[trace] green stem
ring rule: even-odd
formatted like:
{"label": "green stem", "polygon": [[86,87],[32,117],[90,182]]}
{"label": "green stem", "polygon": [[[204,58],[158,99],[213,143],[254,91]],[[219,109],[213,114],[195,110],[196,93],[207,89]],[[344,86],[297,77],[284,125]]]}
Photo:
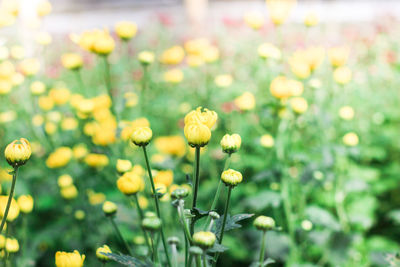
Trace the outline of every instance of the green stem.
{"label": "green stem", "polygon": [[[231,198],[232,187],[229,186],[228,189],[228,194],[225,205],[224,215],[221,229],[220,236],[217,243],[222,244],[226,222],[229,209],[230,198]],[[217,252],[214,257],[214,266],[216,265],[219,255],[219,253]]]}
{"label": "green stem", "polygon": [[120,231],[113,218],[111,217],[110,216],[110,220],[113,226],[118,237],[123,244],[126,250],[129,254],[130,255],[132,255],[130,248],[126,241],[123,237]]}
{"label": "green stem", "polygon": [[264,266],[261,264],[263,264],[265,251],[265,243],[266,235],[266,231],[263,231],[260,250],[259,260],[260,266]]}
{"label": "green stem", "polygon": [[[140,220],[142,222],[144,218],[143,212],[139,204],[139,202],[137,194],[134,194],[133,197],[134,198]],[[152,251],[148,238],[147,232],[145,230],[142,225],[142,223],[140,223],[141,229],[143,233],[144,238],[147,246],[149,250],[149,252],[154,253],[154,251]]]}
{"label": "green stem", "polygon": [[[200,156],[200,147],[196,146],[195,151],[195,163],[194,161],[195,166],[194,171],[195,183],[193,199],[192,205],[192,209],[193,211],[196,207],[197,201],[197,197],[199,185],[199,174]],[[190,232],[192,236],[194,232],[195,220],[193,217],[191,220],[190,228]]]}
{"label": "green stem", "polygon": [[206,258],[206,252],[204,249],[203,253],[202,258],[203,256],[203,267],[207,267],[208,266]]}
{"label": "green stem", "polygon": [[[189,259],[188,260],[189,256],[188,258],[189,254],[189,243],[187,238],[185,236],[185,267],[189,266],[188,265],[188,261]],[[184,233],[185,235],[185,232]]]}
{"label": "green stem", "polygon": [[[7,267],[7,263],[8,255],[9,254],[6,249],[6,243],[3,249],[4,249],[4,254],[3,258],[4,256],[3,261],[4,267]],[[6,230],[5,237],[6,242],[7,242],[7,238],[9,234],[9,231],[10,225],[8,225]]]}
{"label": "green stem", "polygon": [[[156,207],[157,216],[161,219],[162,219],[160,210],[159,206],[159,202],[157,193],[155,187],[152,175],[150,166],[146,149],[146,146],[142,146],[146,163],[146,165],[148,172],[149,177],[152,189]],[[166,241],[164,234],[163,226],[161,224],[160,232],[163,245],[167,261],[169,267],[171,267],[171,263],[168,251],[168,249]]]}
{"label": "green stem", "polygon": [[178,256],[177,251],[176,244],[172,244],[171,251],[172,249],[172,256],[174,264],[175,267],[176,267],[180,266],[178,264]]}
{"label": "green stem", "polygon": [[8,214],[13,196],[14,193],[17,176],[18,171],[18,167],[14,167],[12,182],[10,191],[6,207],[2,221],[0,227],[0,233],[1,233],[4,227]]}
{"label": "green stem", "polygon": [[297,250],[295,238],[294,224],[291,200],[291,196],[289,187],[289,183],[288,179],[285,174],[284,174],[282,178],[281,196],[282,196],[284,208],[285,218],[286,216],[288,230],[290,238],[290,243],[289,262],[293,262],[297,257]]}
{"label": "green stem", "polygon": [[185,236],[190,243],[192,243],[192,241],[189,229],[184,217],[183,200],[180,200],[179,203],[178,208],[178,212],[179,218],[183,228]]}
{"label": "green stem", "polygon": [[154,253],[153,254],[153,260],[156,266],[157,266],[158,258],[158,252],[154,244],[155,243],[154,240],[154,236],[151,234],[150,236],[152,249]]}
{"label": "green stem", "polygon": [[200,255],[196,255],[196,265],[197,267],[201,267],[201,256]]}
{"label": "green stem", "polygon": [[344,196],[342,182],[341,175],[339,174],[337,178],[336,184],[335,195],[335,205],[339,220],[340,223],[344,232],[348,232],[349,231],[349,227],[348,220],[344,205]]}

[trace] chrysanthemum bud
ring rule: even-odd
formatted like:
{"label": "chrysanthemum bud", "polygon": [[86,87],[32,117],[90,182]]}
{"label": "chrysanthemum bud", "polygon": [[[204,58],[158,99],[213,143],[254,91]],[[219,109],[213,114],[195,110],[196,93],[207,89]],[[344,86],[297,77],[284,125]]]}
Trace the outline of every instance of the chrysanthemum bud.
{"label": "chrysanthemum bud", "polygon": [[240,135],[236,134],[232,134],[232,135],[227,134],[222,137],[220,144],[222,148],[223,152],[230,154],[234,153],[235,152],[240,148],[241,144],[241,139]]}
{"label": "chrysanthemum bud", "polygon": [[100,261],[105,262],[109,260],[108,256],[101,254],[103,253],[107,254],[108,253],[112,253],[111,249],[106,245],[102,245],[104,246],[97,248],[96,252],[96,256]]}
{"label": "chrysanthemum bud", "polygon": [[76,70],[82,67],[83,63],[83,59],[82,58],[79,54],[73,53],[67,53],[62,55],[61,60],[62,64],[64,68],[72,70]]}
{"label": "chrysanthemum bud", "polygon": [[200,247],[196,246],[191,246],[189,249],[189,253],[193,255],[197,255],[198,256],[203,254],[203,250]]}
{"label": "chrysanthemum bud", "polygon": [[11,253],[15,253],[19,251],[19,243],[17,239],[11,238],[7,238],[6,240],[5,247],[7,252]]}
{"label": "chrysanthemum bud", "polygon": [[189,192],[188,189],[184,188],[177,188],[179,189],[175,189],[171,194],[171,197],[174,199],[182,199],[188,196]]}
{"label": "chrysanthemum bud", "polygon": [[32,196],[28,195],[21,195],[17,200],[18,205],[21,212],[24,213],[29,213],[32,211],[34,203]]}
{"label": "chrysanthemum bud", "polygon": [[152,64],[154,60],[154,53],[149,51],[143,51],[138,54],[138,59],[142,65],[146,66]]}
{"label": "chrysanthemum bud", "polygon": [[124,194],[129,196],[135,194],[140,191],[144,189],[144,182],[142,178],[137,174],[133,172],[125,172],[117,181],[117,186],[120,191]]}
{"label": "chrysanthemum bud", "polygon": [[115,26],[115,30],[117,34],[121,39],[126,41],[129,40],[136,35],[137,31],[137,26],[135,23],[127,21],[120,21],[122,22],[118,22]]}
{"label": "chrysanthemum bud", "polygon": [[131,136],[130,137],[131,140],[135,145],[140,146],[145,146],[151,141],[152,137],[152,130],[148,127],[136,127]]}
{"label": "chrysanthemum bud", "polygon": [[210,213],[209,211],[209,216],[214,220],[216,220],[220,218],[220,215],[216,212],[215,211],[211,211]]}
{"label": "chrysanthemum bud", "polygon": [[188,141],[189,145],[193,147],[202,147],[208,144],[209,141],[211,137],[211,132],[209,128],[205,125],[200,123],[191,123],[193,124],[189,124],[185,125],[184,132],[185,136]]}
{"label": "chrysanthemum bud", "polygon": [[115,215],[115,214],[117,211],[117,205],[114,203],[110,201],[105,201],[103,204],[102,208],[105,215],[107,216],[111,216]]}
{"label": "chrysanthemum bud", "polygon": [[260,230],[264,231],[273,229],[275,226],[275,222],[273,218],[265,216],[259,216],[254,220],[253,225],[259,230]]}
{"label": "chrysanthemum bud", "polygon": [[55,263],[56,267],[60,267],[71,266],[81,267],[84,265],[85,255],[81,254],[76,250],[73,252],[66,252],[60,251],[56,252],[55,259]]}
{"label": "chrysanthemum bud", "polygon": [[5,152],[5,157],[8,163],[13,167],[18,167],[24,165],[29,159],[31,155],[31,147],[29,141],[24,138],[19,139],[21,140],[15,140],[6,147]]}
{"label": "chrysanthemum bud", "polygon": [[241,183],[243,178],[241,173],[232,169],[228,169],[221,174],[221,179],[225,184],[225,185],[233,187],[240,183],[240,181]]}
{"label": "chrysanthemum bud", "polygon": [[122,174],[126,172],[127,172],[132,169],[132,165],[131,161],[127,160],[118,159],[117,161],[116,168],[118,172],[118,173]]}
{"label": "chrysanthemum bud", "polygon": [[198,232],[193,235],[193,242],[197,245],[204,249],[211,248],[214,244],[216,240],[216,237],[214,233],[210,232],[200,231],[202,232]]}
{"label": "chrysanthemum bud", "polygon": [[148,218],[144,218],[142,222],[142,225],[145,230],[152,231],[157,231],[161,226],[161,220],[157,217],[146,217]]}

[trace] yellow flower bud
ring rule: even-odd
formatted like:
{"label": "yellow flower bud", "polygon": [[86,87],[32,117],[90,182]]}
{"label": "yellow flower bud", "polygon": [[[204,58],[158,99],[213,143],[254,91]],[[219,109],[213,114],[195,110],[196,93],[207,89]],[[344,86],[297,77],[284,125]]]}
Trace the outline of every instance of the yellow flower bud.
{"label": "yellow flower bud", "polygon": [[201,232],[196,232],[193,236],[193,242],[197,245],[204,249],[206,249],[211,248],[214,244],[216,240],[216,237],[214,233],[210,232],[200,231]]}
{"label": "yellow flower bud", "polygon": [[260,140],[260,144],[264,147],[266,148],[270,148],[274,146],[274,139],[270,134],[266,134],[262,136],[261,136]]}
{"label": "yellow flower bud", "polygon": [[35,81],[31,83],[30,88],[32,95],[39,95],[43,94],[46,90],[46,86],[43,82],[39,81]]}
{"label": "yellow flower bud", "polygon": [[[17,201],[13,198],[12,197],[11,203],[8,214],[6,219],[8,222],[12,222],[19,216],[20,210]],[[6,207],[8,199],[8,196],[0,196],[0,216],[4,218],[4,214]]]}
{"label": "yellow flower bud", "polygon": [[255,108],[256,102],[254,95],[250,92],[244,92],[243,94],[236,98],[234,102],[235,102],[236,105],[240,110],[245,111],[251,110]]}
{"label": "yellow flower bud", "polygon": [[345,134],[342,139],[344,144],[348,146],[354,146],[358,145],[359,141],[358,135],[357,134],[353,132],[348,132],[350,133]]}
{"label": "yellow flower bud", "polygon": [[32,211],[34,203],[34,201],[31,195],[21,195],[17,200],[18,206],[19,204],[19,208],[22,213],[29,213]]}
{"label": "yellow flower bud", "polygon": [[233,80],[232,76],[228,74],[222,74],[215,77],[214,81],[217,86],[221,88],[225,88],[230,86],[232,84]]}
{"label": "yellow flower bud", "polygon": [[164,64],[173,65],[180,64],[184,58],[185,54],[183,48],[180,46],[174,46],[164,51],[161,56],[160,61],[160,62]]}
{"label": "yellow flower bud", "polygon": [[190,124],[195,124],[200,123],[207,126],[210,129],[214,126],[218,118],[217,112],[209,110],[206,107],[202,112],[202,107],[198,107],[197,109],[190,112],[185,116],[184,121],[185,125]]}
{"label": "yellow flower bud", "polygon": [[4,153],[5,153],[5,157],[8,163],[13,167],[18,167],[23,165],[28,161],[30,157],[32,152],[31,147],[29,141],[24,138],[20,138],[19,140],[15,140],[7,146]]}
{"label": "yellow flower bud", "polygon": [[117,181],[117,186],[118,188],[123,194],[128,195],[132,195],[144,189],[144,183],[143,179],[139,175],[132,171],[131,172],[127,172],[122,175]]}
{"label": "yellow flower bud", "polygon": [[96,256],[99,260],[104,262],[109,260],[109,258],[105,255],[103,255],[103,253],[107,254],[108,253],[112,253],[111,249],[106,245],[102,245],[104,246],[97,248],[96,252]]}
{"label": "yellow flower bud", "polygon": [[259,12],[249,12],[251,13],[246,13],[243,18],[245,23],[250,27],[255,30],[256,30],[260,29],[263,25],[264,23],[264,19],[263,15]]}
{"label": "yellow flower bud", "polygon": [[281,58],[281,52],[279,48],[274,45],[270,43],[264,43],[259,46],[257,51],[259,56],[264,59],[268,59],[270,58],[276,60],[282,59]]}
{"label": "yellow flower bud", "polygon": [[94,168],[102,168],[108,165],[109,161],[108,157],[106,155],[102,154],[91,153],[87,155],[84,160],[87,165]]}
{"label": "yellow flower bud", "polygon": [[165,81],[170,83],[177,84],[181,82],[183,80],[184,76],[183,72],[179,69],[175,68],[176,69],[172,69],[165,72],[163,76],[164,80]]}
{"label": "yellow flower bud", "polygon": [[347,63],[350,51],[351,50],[347,47],[345,46],[342,46],[338,47],[334,47],[329,49],[328,51],[328,55],[330,62],[333,67],[339,67],[344,65]]}
{"label": "yellow flower bud", "polygon": [[49,91],[49,95],[56,105],[62,105],[66,104],[69,100],[71,94],[69,89],[67,88],[54,88]]}
{"label": "yellow flower bud", "polygon": [[116,214],[118,207],[117,209],[117,205],[113,202],[109,201],[105,201],[103,204],[102,208],[105,215],[107,216],[111,216],[115,215],[115,212]]}
{"label": "yellow flower bud", "polygon": [[132,38],[136,35],[137,31],[137,26],[135,23],[127,21],[120,21],[122,22],[118,22],[115,26],[115,31],[119,37],[123,40],[128,40]]}
{"label": "yellow flower bud", "polygon": [[139,51],[138,58],[139,62],[143,65],[149,65],[154,62],[154,57],[155,59],[154,53],[150,51],[141,51],[140,53]]}
{"label": "yellow flower bud", "polygon": [[71,148],[67,147],[58,147],[54,152],[50,154],[46,161],[46,163],[47,167],[52,168],[58,168],[63,167],[68,164],[72,157],[72,152]]}
{"label": "yellow flower bud", "polygon": [[296,0],[284,0],[286,1],[278,0],[266,0],[267,7],[270,17],[271,21],[276,25],[278,26],[284,23],[287,19],[292,9],[295,5],[296,4]]}
{"label": "yellow flower bud", "polygon": [[339,67],[336,69],[335,70],[333,74],[335,82],[336,82],[341,85],[344,85],[350,82],[352,78],[352,72],[349,67],[344,66],[343,67]]}
{"label": "yellow flower bud", "polygon": [[85,211],[78,209],[80,210],[76,210],[74,214],[75,219],[80,221],[84,219],[86,215]]}
{"label": "yellow flower bud", "polygon": [[145,146],[151,141],[152,137],[152,130],[148,127],[136,127],[130,137],[131,142],[138,146]]}
{"label": "yellow flower bud", "polygon": [[172,184],[174,176],[173,171],[171,170],[165,170],[161,171],[158,171],[156,175],[154,177],[154,182],[157,184],[162,184],[168,187]]}
{"label": "yellow flower bud", "polygon": [[241,173],[232,169],[228,169],[221,174],[221,179],[225,184],[227,186],[233,187],[242,182],[243,178]]}
{"label": "yellow flower bud", "polygon": [[72,185],[73,185],[73,179],[70,175],[66,174],[59,176],[58,180],[57,183],[58,181],[58,186],[62,188],[64,187],[68,187]]}
{"label": "yellow flower bud", "polygon": [[35,40],[38,44],[45,46],[48,45],[52,42],[52,38],[50,34],[46,32],[40,32],[36,35]]}
{"label": "yellow flower bud", "polygon": [[36,74],[37,74],[40,69],[40,63],[38,59],[34,58],[30,58],[22,61],[20,65],[21,72],[26,76],[32,76]]}
{"label": "yellow flower bud", "polygon": [[60,193],[62,197],[68,200],[70,200],[76,198],[78,194],[78,190],[77,189],[74,185],[69,185],[71,186],[63,187],[61,188]]}
{"label": "yellow flower bud", "polygon": [[350,106],[345,106],[341,107],[339,111],[339,115],[342,119],[347,120],[352,120],[354,117],[354,109]]}
{"label": "yellow flower bud", "polygon": [[206,125],[199,123],[192,123],[190,124],[186,124],[184,128],[184,134],[190,146],[195,147],[202,147],[208,144],[209,141],[211,137],[211,131]]}
{"label": "yellow flower bud", "polygon": [[83,59],[82,58],[79,54],[73,53],[67,53],[63,55],[62,54],[61,61],[64,68],[72,70],[76,70],[82,67],[83,63]]}
{"label": "yellow flower bud", "polygon": [[73,252],[62,252],[60,251],[56,252],[55,257],[55,263],[56,267],[81,267],[84,265],[85,255],[81,254],[76,250]]}
{"label": "yellow flower bud", "polygon": [[119,173],[124,173],[130,171],[132,169],[132,165],[131,161],[127,160],[118,159],[117,161],[116,168]]}
{"label": "yellow flower bud", "polygon": [[85,144],[78,144],[74,146],[72,150],[73,151],[73,155],[75,159],[79,160],[83,158],[88,154],[88,150]]}
{"label": "yellow flower bud", "polygon": [[220,142],[223,152],[230,154],[231,154],[237,151],[241,146],[241,139],[240,135],[236,134],[232,134],[232,135],[227,134],[225,135],[224,135]]}
{"label": "yellow flower bud", "polygon": [[95,53],[102,55],[107,55],[109,54],[113,51],[115,47],[115,43],[113,39],[108,33],[104,32],[103,34],[99,34],[97,37],[96,41],[95,41],[93,49]]}
{"label": "yellow flower bud", "polygon": [[7,95],[12,89],[12,83],[8,80],[0,80],[0,96],[3,95]]}
{"label": "yellow flower bud", "polygon": [[301,114],[307,111],[308,107],[308,104],[306,100],[302,97],[295,97],[290,99],[290,104],[294,112]]}
{"label": "yellow flower bud", "polygon": [[19,243],[17,239],[11,238],[7,238],[5,244],[6,251],[9,253],[15,253],[19,251]]}
{"label": "yellow flower bud", "polygon": [[253,225],[259,230],[260,230],[264,231],[273,229],[275,226],[275,222],[273,218],[265,216],[259,216],[254,220]]}

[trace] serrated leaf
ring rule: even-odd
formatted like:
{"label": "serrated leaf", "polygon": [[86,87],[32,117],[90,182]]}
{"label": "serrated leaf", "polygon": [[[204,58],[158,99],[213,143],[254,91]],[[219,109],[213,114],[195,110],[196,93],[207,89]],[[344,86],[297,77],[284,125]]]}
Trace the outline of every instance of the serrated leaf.
{"label": "serrated leaf", "polygon": [[155,266],[150,262],[146,261],[146,262],[143,261],[138,259],[131,256],[120,254],[120,255],[113,253],[104,253],[102,252],[100,253],[106,256],[110,259],[115,261],[126,266],[149,267]]}
{"label": "serrated leaf", "polygon": [[228,250],[229,248],[220,244],[217,243],[216,242],[212,248],[207,251],[213,253],[219,252],[217,253],[222,253]]}
{"label": "serrated leaf", "polygon": [[[253,214],[239,214],[232,216],[231,217],[228,213],[226,220],[225,229],[224,227],[224,232],[239,228],[241,228],[241,225],[237,223],[239,222],[246,219],[250,218],[255,215]],[[221,216],[216,222],[215,224],[214,231],[217,236],[219,236],[220,232],[221,232],[223,219],[224,216]]]}

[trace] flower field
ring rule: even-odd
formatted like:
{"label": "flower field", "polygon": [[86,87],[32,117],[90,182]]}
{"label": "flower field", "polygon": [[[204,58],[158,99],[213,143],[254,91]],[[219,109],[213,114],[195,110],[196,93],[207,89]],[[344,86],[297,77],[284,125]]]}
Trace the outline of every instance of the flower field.
{"label": "flower field", "polygon": [[[400,115],[400,27],[396,17],[386,16],[367,23],[325,22],[314,10],[309,10],[301,23],[290,20],[301,0],[266,0],[263,11],[244,10],[241,18],[226,16],[211,28],[177,24],[166,14],[159,14],[142,26],[123,18],[112,27],[104,29],[100,18],[96,29],[85,29],[67,34],[46,32],[43,26],[57,3],[40,0],[35,8],[35,18],[26,23],[20,18],[18,1],[5,0],[0,3],[0,30],[4,33],[0,49],[0,217],[0,266],[74,267],[87,266],[202,266],[240,266],[333,267],[400,266],[400,177],[400,148],[399,137]],[[22,31],[30,33],[30,38],[17,33]]]}

